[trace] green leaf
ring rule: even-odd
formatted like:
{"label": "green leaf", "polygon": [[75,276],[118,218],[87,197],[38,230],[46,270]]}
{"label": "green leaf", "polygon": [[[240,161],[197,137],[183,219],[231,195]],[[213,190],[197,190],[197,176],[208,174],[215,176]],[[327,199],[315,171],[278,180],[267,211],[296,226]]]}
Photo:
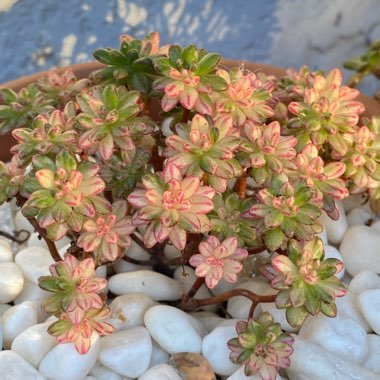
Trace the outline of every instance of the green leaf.
{"label": "green leaf", "polygon": [[93,55],[95,59],[102,63],[113,66],[122,67],[129,64],[128,63],[128,62],[124,55],[122,54],[118,51],[114,49],[107,48],[105,49],[98,49],[94,51]]}
{"label": "green leaf", "polygon": [[320,309],[323,314],[329,317],[335,317],[337,314],[337,308],[335,303],[334,302],[330,303],[321,302],[321,306]]}
{"label": "green leaf", "polygon": [[197,49],[195,45],[190,45],[188,46],[182,50],[181,57],[185,63],[189,66],[190,66],[198,60],[198,53]]}
{"label": "green leaf", "polygon": [[142,73],[138,72],[136,72],[130,76],[129,83],[131,88],[135,90],[139,91],[144,94],[149,94],[151,88],[151,84],[150,81],[146,75]]}
{"label": "green leaf", "polygon": [[68,171],[75,170],[77,166],[76,160],[75,159],[71,154],[64,150],[59,153],[56,158],[56,164],[58,168],[62,168]]}
{"label": "green leaf", "polygon": [[112,85],[107,85],[104,89],[102,93],[102,97],[108,109],[111,110],[117,108],[118,102],[118,98],[115,85],[111,84]]}
{"label": "green leaf", "polygon": [[303,306],[298,308],[292,307],[290,307],[286,309],[286,318],[289,324],[293,327],[297,328],[301,326],[308,315],[307,311]]}
{"label": "green leaf", "polygon": [[284,240],[285,236],[281,229],[278,227],[274,229],[269,231],[265,233],[264,241],[266,246],[270,251],[274,251],[280,247]]}
{"label": "green leaf", "polygon": [[218,53],[208,53],[199,61],[198,66],[198,67],[195,73],[200,76],[206,75],[214,69],[220,61],[221,57]]}
{"label": "green leaf", "polygon": [[54,173],[56,169],[56,167],[54,161],[48,157],[43,155],[37,155],[33,157],[32,162],[33,167],[37,172],[37,170],[46,169],[46,168],[52,170]]}
{"label": "green leaf", "polygon": [[56,202],[52,208],[52,214],[55,220],[60,224],[62,224],[66,222],[69,218],[72,212],[72,208],[68,205],[62,200],[58,200],[60,201],[56,201]]}
{"label": "green leaf", "polygon": [[171,45],[169,49],[169,61],[171,65],[171,66],[175,67],[177,66],[177,62],[181,57],[182,48],[178,45]]}
{"label": "green leaf", "polygon": [[28,206],[30,206],[36,208],[43,208],[52,207],[55,203],[56,201],[49,190],[37,190],[37,191],[33,193],[30,197],[27,202]]}
{"label": "green leaf", "polygon": [[228,83],[221,77],[217,75],[214,75],[210,74],[206,77],[201,79],[205,79],[207,78],[207,82],[209,82],[214,90],[217,91],[223,91],[227,89],[228,85]]}
{"label": "green leaf", "polygon": [[49,276],[42,276],[38,278],[38,284],[40,287],[41,288],[47,291],[54,292],[60,291],[60,288],[58,284],[58,279],[57,277]]}

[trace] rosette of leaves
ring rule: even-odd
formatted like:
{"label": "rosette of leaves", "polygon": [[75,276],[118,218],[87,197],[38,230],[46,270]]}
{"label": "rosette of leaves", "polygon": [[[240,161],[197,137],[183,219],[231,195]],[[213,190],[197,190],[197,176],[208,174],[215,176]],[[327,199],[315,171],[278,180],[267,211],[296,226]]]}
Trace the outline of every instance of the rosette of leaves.
{"label": "rosette of leaves", "polygon": [[113,203],[111,212],[85,221],[83,225],[83,229],[77,241],[77,246],[82,247],[85,252],[93,252],[96,264],[109,261],[114,261],[124,253],[123,249],[127,247],[131,244],[130,234],[136,229],[131,223],[131,218],[127,216],[127,201],[120,200]]}
{"label": "rosette of leaves", "polygon": [[346,137],[350,142],[350,147],[347,153],[343,158],[346,168],[345,175],[350,181],[350,189],[352,193],[357,193],[361,192],[368,186],[369,182],[380,181],[380,138],[376,128],[380,122],[380,118],[374,118],[370,123],[368,120],[368,124],[361,127],[353,134]]}
{"label": "rosette of leaves", "polygon": [[335,200],[341,200],[347,197],[349,194],[346,184],[342,177],[346,169],[346,165],[342,162],[338,161],[325,164],[323,160],[319,155],[317,147],[312,144],[308,144],[297,156],[296,161],[297,167],[297,171],[290,174],[297,181],[301,180],[309,187],[314,189],[317,197],[323,198],[323,207],[326,212],[331,213],[336,209]]}
{"label": "rosette of leaves", "polygon": [[49,97],[55,99],[58,106],[65,106],[69,101],[74,100],[76,95],[91,84],[89,79],[84,79],[78,80],[72,69],[68,68],[60,75],[54,71],[50,71],[47,76],[42,78],[37,81],[37,84],[40,90]]}
{"label": "rosette of leaves", "polygon": [[126,35],[121,36],[121,44],[119,50],[110,48],[102,49],[97,49],[93,54],[96,60],[108,66],[93,74],[94,79],[106,83],[114,83],[120,85],[127,85],[128,89],[133,89],[138,91],[145,95],[150,94],[153,80],[157,75],[151,58],[155,56],[160,56],[166,52],[165,48],[159,49],[159,34],[156,32],[151,32],[142,41]]}
{"label": "rosette of leaves", "polygon": [[259,125],[248,121],[244,124],[243,131],[243,137],[240,149],[243,153],[239,154],[239,159],[243,166],[252,168],[251,173],[253,178],[258,184],[262,185],[271,177],[272,173],[280,173],[286,169],[293,170],[296,168],[294,160],[296,153],[294,148],[298,141],[293,136],[281,136],[281,128],[278,122],[274,121],[267,125]]}
{"label": "rosette of leaves", "polygon": [[163,171],[155,174],[150,173],[142,177],[142,183],[143,189],[137,189],[128,196],[129,203],[139,210],[133,215],[132,224],[136,226],[148,225],[144,235],[144,243],[147,248],[151,248],[157,243],[162,243],[168,238],[177,249],[184,250],[187,240],[187,233],[199,234],[210,230],[210,221],[206,215],[213,209],[212,199],[215,193],[214,189],[208,186],[202,186],[199,178],[192,176],[183,177],[178,167],[173,164],[169,164],[164,167]]}
{"label": "rosette of leaves", "polygon": [[234,157],[236,151],[240,144],[239,132],[233,127],[232,118],[228,116],[218,119],[214,125],[210,124],[203,116],[197,114],[192,118],[191,125],[182,123],[176,125],[176,134],[169,136],[166,140],[166,148],[164,152],[164,157],[169,157],[168,164],[174,164],[180,169],[182,173],[191,176],[203,177],[206,173],[208,184],[221,193],[225,191],[227,186],[227,180],[237,177],[242,173],[242,169],[239,163]]}
{"label": "rosette of leaves", "polygon": [[121,199],[125,198],[130,194],[147,170],[147,166],[150,160],[151,154],[147,151],[143,149],[140,146],[130,150],[122,150],[114,153],[111,158],[102,164],[100,173],[102,178],[107,183],[107,189],[112,191],[112,195],[113,199]]}
{"label": "rosette of leaves", "polygon": [[310,142],[316,145],[328,143],[334,152],[338,155],[343,156],[347,151],[348,145],[343,135],[349,133],[355,133],[359,115],[364,112],[364,108],[363,104],[353,100],[359,95],[359,91],[345,86],[341,86],[342,80],[342,72],[338,69],[334,69],[325,77],[321,75],[315,75],[311,88],[305,89],[303,102],[291,102],[288,107],[289,111],[296,116],[289,121],[289,126],[294,129],[298,142],[296,150],[300,151]]}
{"label": "rosette of leaves", "polygon": [[41,276],[38,281],[41,288],[45,290],[53,293],[44,299],[42,306],[45,311],[58,317],[62,312],[73,313],[83,318],[86,310],[93,308],[99,309],[103,307],[103,301],[99,294],[107,285],[106,279],[96,277],[95,265],[94,261],[91,257],[81,261],[69,254],[65,259],[50,266],[51,276]]}
{"label": "rosette of leaves", "polygon": [[315,198],[315,193],[313,189],[303,186],[289,184],[287,176],[283,175],[273,179],[270,187],[259,190],[256,196],[258,203],[251,206],[248,210],[243,213],[243,217],[249,219],[257,220],[256,229],[258,234],[264,236],[264,243],[269,250],[274,251],[283,246],[290,238],[294,237],[300,240],[312,240],[316,234],[322,232],[322,226],[318,220],[321,213],[321,200]]}
{"label": "rosette of leaves", "polygon": [[110,205],[104,198],[99,195],[105,189],[105,182],[98,176],[99,166],[91,162],[85,161],[78,163],[73,156],[66,151],[61,151],[56,157],[55,162],[46,156],[36,156],[32,161],[34,169],[24,184],[24,190],[31,194],[21,209],[25,217],[36,217],[38,224],[47,231],[48,238],[52,240],[58,240],[64,236],[69,229],[76,232],[81,231],[85,217],[94,217],[96,212],[103,214],[109,211]]}
{"label": "rosette of leaves", "polygon": [[24,175],[25,169],[21,167],[18,156],[13,156],[10,162],[5,163],[0,160],[0,205],[16,196],[16,195],[19,192],[21,187],[24,180]]}
{"label": "rosette of leaves", "polygon": [[297,327],[301,326],[308,314],[315,315],[321,312],[328,317],[332,317],[336,316],[337,310],[334,298],[343,296],[347,293],[344,286],[335,275],[343,269],[343,263],[335,258],[324,259],[324,255],[323,244],[320,238],[315,238],[311,241],[307,242],[300,242],[292,239],[288,242],[287,251],[288,256],[283,255],[279,255],[272,260],[270,265],[266,266],[263,271],[264,276],[270,280],[273,288],[279,290],[275,301],[277,308],[281,309],[286,308],[286,316],[287,320],[291,326]]}
{"label": "rosette of leaves", "polygon": [[136,91],[129,91],[123,86],[118,87],[112,84],[105,87],[96,86],[90,89],[88,93],[83,93],[77,96],[77,101],[82,112],[78,115],[77,120],[78,124],[86,130],[80,137],[79,141],[79,145],[86,153],[90,155],[98,153],[103,160],[110,159],[116,146],[123,150],[135,149],[135,141],[140,139],[143,134],[147,134],[152,131],[151,122],[148,117],[139,117],[137,116],[143,107],[141,101],[140,93]]}
{"label": "rosette of leaves", "polygon": [[163,111],[168,112],[177,106],[178,102],[185,109],[192,110],[204,115],[210,115],[212,111],[212,103],[209,95],[213,90],[218,91],[224,90],[227,86],[227,84],[222,77],[215,75],[215,69],[221,58],[219,54],[215,53],[209,53],[204,50],[197,49],[195,45],[191,45],[184,48],[177,45],[173,45],[169,48],[167,57],[163,56],[155,60],[155,66],[158,72],[162,76],[153,82],[153,88],[157,91],[163,93],[161,105]]}
{"label": "rosette of leaves", "polygon": [[24,127],[29,127],[36,116],[42,113],[45,113],[53,109],[55,104],[55,100],[43,94],[35,83],[33,83],[22,89],[17,93],[10,89],[0,89],[0,132],[4,134],[17,128]]}
{"label": "rosette of leaves", "polygon": [[256,248],[261,246],[260,238],[257,234],[255,227],[256,222],[251,219],[243,218],[243,213],[249,209],[255,201],[251,197],[242,201],[238,195],[239,194],[226,192],[222,195],[216,194],[213,199],[214,209],[208,216],[211,221],[211,231],[221,240],[231,237],[237,237],[239,247],[247,247]]}
{"label": "rosette of leaves", "polygon": [[231,351],[230,355],[230,359],[234,364],[244,365],[244,371],[246,376],[251,376],[256,374],[263,380],[275,380],[280,369],[289,367],[290,363],[290,357],[293,352],[292,344],[293,346],[294,339],[291,335],[283,333],[279,323],[275,323],[272,316],[268,311],[260,314],[257,319],[251,319],[247,321],[240,321],[236,323],[236,329],[238,336],[228,341],[227,344]]}
{"label": "rosette of leaves", "polygon": [[76,116],[76,107],[73,102],[69,102],[65,107],[63,112],[59,110],[55,110],[48,114],[40,114],[35,118],[31,127],[15,129],[12,134],[19,143],[11,148],[11,152],[20,158],[20,165],[26,167],[31,161],[34,156],[38,154],[54,156],[64,149],[71,153],[79,153],[78,140],[78,134],[74,127]]}
{"label": "rosette of leaves", "polygon": [[226,88],[221,90],[215,91],[211,95],[215,110],[212,115],[215,120],[222,116],[229,115],[231,116],[236,127],[240,127],[248,120],[258,123],[263,123],[269,117],[273,116],[274,112],[269,102],[271,99],[271,93],[273,89],[273,82],[269,81],[264,82],[258,79],[258,75],[252,72],[246,74],[240,69],[236,68],[229,71],[218,69],[216,75],[223,79],[227,84]]}

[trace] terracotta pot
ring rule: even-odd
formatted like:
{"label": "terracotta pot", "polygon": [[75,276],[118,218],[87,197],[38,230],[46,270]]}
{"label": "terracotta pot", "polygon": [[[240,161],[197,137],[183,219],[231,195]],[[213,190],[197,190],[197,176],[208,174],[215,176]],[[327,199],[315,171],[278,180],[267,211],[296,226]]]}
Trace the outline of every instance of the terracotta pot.
{"label": "terracotta pot", "polygon": [[[228,59],[222,61],[222,65],[229,67],[237,67],[244,63],[244,65],[247,69],[252,71],[260,69],[266,73],[278,77],[284,76],[286,69],[269,65],[235,60],[226,60]],[[32,75],[23,77],[0,85],[0,88],[10,88],[17,92],[31,83],[35,82],[42,77],[47,75],[49,71],[44,71]],[[79,79],[85,78],[93,71],[105,66],[98,62],[88,62],[90,63],[76,64],[70,66]],[[0,160],[5,161],[9,160],[11,158],[10,149],[16,142],[10,133],[0,137]],[[376,115],[380,115],[380,103],[375,100],[374,99],[364,95],[360,95],[357,99],[365,105],[366,112],[362,115],[370,117]],[[61,73],[67,68],[61,68],[56,71]]]}

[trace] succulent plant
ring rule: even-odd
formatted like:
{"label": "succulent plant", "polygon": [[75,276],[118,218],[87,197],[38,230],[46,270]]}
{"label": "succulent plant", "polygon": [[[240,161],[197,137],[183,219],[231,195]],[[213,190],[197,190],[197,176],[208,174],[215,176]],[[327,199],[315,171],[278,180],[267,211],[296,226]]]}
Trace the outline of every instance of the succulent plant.
{"label": "succulent plant", "polygon": [[257,374],[263,380],[275,380],[280,369],[289,367],[290,363],[290,356],[293,351],[292,345],[295,340],[288,334],[283,334],[280,323],[275,323],[271,314],[267,312],[263,312],[257,319],[251,319],[247,321],[239,321],[236,325],[236,329],[238,337],[228,341],[227,345],[231,351],[230,358],[234,364],[244,365],[244,371],[246,376],[251,376]]}

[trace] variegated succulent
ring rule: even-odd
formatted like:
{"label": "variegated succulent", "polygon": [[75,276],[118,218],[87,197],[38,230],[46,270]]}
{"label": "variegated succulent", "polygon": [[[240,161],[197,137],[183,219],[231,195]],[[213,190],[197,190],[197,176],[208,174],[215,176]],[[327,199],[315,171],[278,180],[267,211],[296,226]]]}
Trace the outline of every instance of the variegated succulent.
{"label": "variegated succulent", "polygon": [[192,118],[191,125],[183,124],[177,124],[176,129],[176,134],[169,136],[166,140],[167,149],[163,152],[165,157],[169,157],[168,164],[175,164],[181,171],[184,174],[201,178],[205,176],[209,185],[213,187],[216,191],[222,192],[226,190],[227,184],[227,180],[238,177],[242,172],[242,168],[238,161],[234,158],[234,154],[237,150],[240,144],[239,132],[233,126],[232,118],[228,116],[218,119],[214,125],[201,115],[197,114]]}
{"label": "variegated succulent", "polygon": [[212,199],[216,191],[208,186],[202,186],[199,178],[192,176],[183,177],[178,167],[174,164],[167,164],[161,173],[145,175],[142,179],[143,189],[136,190],[128,196],[128,200],[132,206],[139,210],[133,215],[132,224],[136,226],[144,225],[148,225],[144,235],[144,242],[147,248],[153,247],[157,243],[161,243],[168,238],[177,249],[184,250],[187,240],[187,233],[198,234],[210,231],[210,222],[207,215],[213,208]]}
{"label": "variegated succulent", "polygon": [[275,301],[277,307],[286,309],[286,317],[290,325],[295,326],[300,326],[308,314],[315,315],[320,312],[329,317],[334,317],[337,311],[335,302],[335,298],[343,296],[347,293],[344,286],[335,275],[343,269],[343,263],[337,259],[332,258],[324,260],[324,251],[322,242],[320,238],[315,238],[308,242],[302,242],[292,239],[289,242],[287,248],[287,256],[283,255],[279,255],[272,259],[271,264],[266,267],[263,271],[264,275],[271,281],[271,286],[275,289],[279,290]]}

